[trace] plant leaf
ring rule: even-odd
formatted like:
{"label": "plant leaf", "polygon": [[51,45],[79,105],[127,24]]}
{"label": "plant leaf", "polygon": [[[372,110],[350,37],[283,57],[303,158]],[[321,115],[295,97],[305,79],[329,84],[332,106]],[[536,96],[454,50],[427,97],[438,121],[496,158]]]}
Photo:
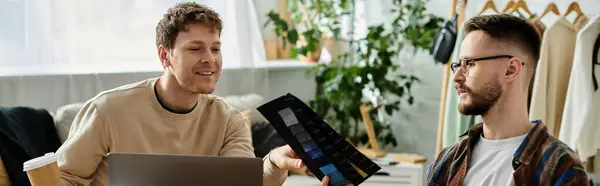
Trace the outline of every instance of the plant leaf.
{"label": "plant leaf", "polygon": [[297,54],[299,54],[305,56],[307,55],[307,50],[305,46],[302,46],[297,49]]}
{"label": "plant leaf", "polygon": [[335,38],[339,38],[341,32],[341,28],[338,27],[338,28],[333,29],[332,31],[335,37]]}
{"label": "plant leaf", "polygon": [[286,48],[287,42],[286,43],[286,38],[283,36],[280,37],[282,44],[282,48]]}
{"label": "plant leaf", "polygon": [[292,45],[296,45],[297,41],[298,41],[299,37],[298,33],[296,29],[291,29],[293,30],[288,31],[288,35],[287,36],[288,40]]}
{"label": "plant leaf", "polygon": [[263,28],[267,27],[271,22],[271,20],[269,19],[267,20],[266,20],[263,26]]}
{"label": "plant leaf", "polygon": [[290,58],[297,58],[297,57],[298,52],[297,54],[297,48],[293,47],[291,47],[290,52]]}

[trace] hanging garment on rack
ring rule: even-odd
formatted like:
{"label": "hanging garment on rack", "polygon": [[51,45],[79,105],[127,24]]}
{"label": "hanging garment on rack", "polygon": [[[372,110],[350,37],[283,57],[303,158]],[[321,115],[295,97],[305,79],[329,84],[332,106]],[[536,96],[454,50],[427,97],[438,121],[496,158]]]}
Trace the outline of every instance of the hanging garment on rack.
{"label": "hanging garment on rack", "polygon": [[538,62],[535,74],[532,97],[529,115],[530,120],[543,120],[548,129],[548,133],[554,136],[558,136],[564,103],[565,98],[568,86],[569,78],[573,61],[573,57],[576,38],[576,31],[574,26],[564,17],[560,17],[557,21],[552,24],[548,28],[544,34],[542,42],[540,58]]}
{"label": "hanging garment on rack", "polygon": [[[540,17],[535,17],[529,21],[533,26],[536,30],[542,39],[543,39],[543,35],[546,29],[546,27],[542,22]],[[530,84],[528,90],[528,96],[527,109],[529,110],[530,108],[533,89],[533,83],[535,81],[535,71],[530,81],[533,82],[531,83]]]}
{"label": "hanging garment on rack", "polygon": [[[562,117],[559,139],[569,146],[579,154],[581,160],[585,160],[589,157],[594,156],[600,146],[600,117],[597,115],[600,110],[600,91],[594,89],[593,79],[600,77],[600,68],[594,68],[593,55],[599,56],[598,52],[594,53],[595,44],[600,35],[600,15],[590,21],[581,31],[577,37],[577,42],[575,48],[575,52],[572,69],[569,80],[568,89],[565,100],[565,104]],[[593,76],[594,72],[595,69],[595,77]]]}
{"label": "hanging garment on rack", "polygon": [[575,28],[577,33],[578,33],[586,26],[589,21],[589,19],[586,15],[582,16],[577,19],[573,22],[573,24]]}

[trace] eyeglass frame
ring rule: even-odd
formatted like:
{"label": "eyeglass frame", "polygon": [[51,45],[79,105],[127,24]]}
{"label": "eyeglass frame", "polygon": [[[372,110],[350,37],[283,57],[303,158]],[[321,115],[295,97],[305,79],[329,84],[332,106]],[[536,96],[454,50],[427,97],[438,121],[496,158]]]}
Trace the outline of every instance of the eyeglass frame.
{"label": "eyeglass frame", "polygon": [[[466,66],[469,63],[473,63],[479,61],[483,61],[496,59],[507,58],[512,58],[515,56],[507,55],[497,55],[495,56],[491,56],[478,58],[472,59],[461,59],[457,62],[454,62],[450,63],[450,68],[453,74],[455,74],[459,67],[460,69],[463,65],[463,62]],[[467,71],[470,69],[463,69],[464,72],[462,73],[466,76],[467,76],[469,72]],[[521,61],[522,66],[525,66],[525,63]],[[455,65],[458,65],[456,68]]]}

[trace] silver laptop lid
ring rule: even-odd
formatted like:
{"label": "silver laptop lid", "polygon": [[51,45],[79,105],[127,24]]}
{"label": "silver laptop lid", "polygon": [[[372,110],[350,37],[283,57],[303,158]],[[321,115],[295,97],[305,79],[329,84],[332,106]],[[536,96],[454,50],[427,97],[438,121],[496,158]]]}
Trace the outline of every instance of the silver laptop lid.
{"label": "silver laptop lid", "polygon": [[248,186],[262,186],[263,178],[263,160],[256,158],[228,157],[212,156],[203,156],[181,155],[129,153],[110,153],[108,156],[109,184],[112,186],[163,186],[167,185],[180,186],[214,185],[227,186],[247,185]]}

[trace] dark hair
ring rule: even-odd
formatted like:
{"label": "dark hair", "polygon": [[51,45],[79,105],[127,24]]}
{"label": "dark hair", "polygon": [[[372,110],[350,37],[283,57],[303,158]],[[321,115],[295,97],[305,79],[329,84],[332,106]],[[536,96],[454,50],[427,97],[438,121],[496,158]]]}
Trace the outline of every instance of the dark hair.
{"label": "dark hair", "polygon": [[220,34],[222,30],[223,25],[218,13],[206,6],[193,2],[186,2],[182,3],[179,3],[167,10],[167,12],[159,22],[156,27],[156,43],[157,47],[162,45],[168,48],[173,48],[174,43],[177,36],[180,31],[185,31],[187,25],[193,23],[200,24],[209,28],[212,28]]}
{"label": "dark hair", "polygon": [[531,63],[535,68],[540,55],[541,39],[540,35],[533,25],[521,18],[507,14],[500,14],[498,15],[491,15],[477,16],[472,18],[465,23],[465,30],[467,34],[473,31],[481,30],[491,37],[493,39],[499,41],[505,41],[511,43],[516,44],[528,53],[531,54]]}

